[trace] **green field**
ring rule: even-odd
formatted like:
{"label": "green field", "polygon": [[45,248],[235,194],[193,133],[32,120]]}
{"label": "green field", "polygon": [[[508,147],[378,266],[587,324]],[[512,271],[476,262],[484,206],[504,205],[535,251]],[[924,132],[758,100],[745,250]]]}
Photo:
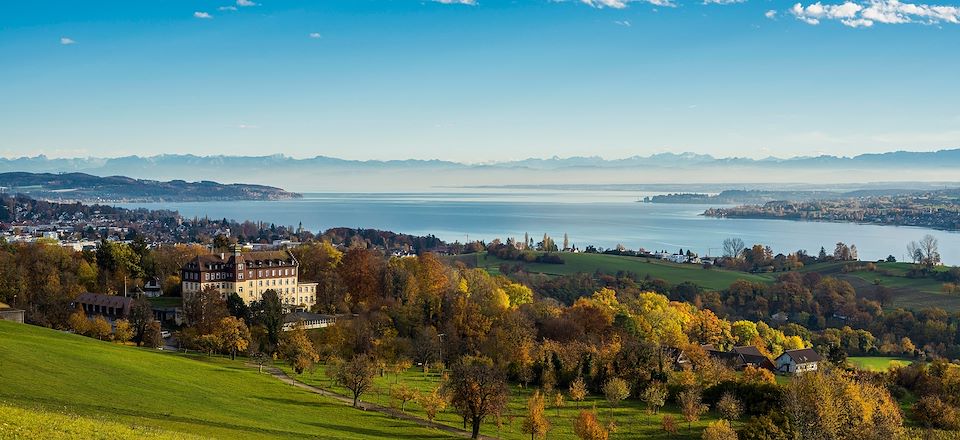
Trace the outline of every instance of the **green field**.
{"label": "green field", "polygon": [[[39,327],[0,321],[0,404],[24,409],[55,418],[62,413],[124,425],[131,429],[157,433],[164,438],[163,431],[191,434],[207,438],[391,438],[401,439],[447,438],[446,434],[407,422],[395,420],[376,412],[359,411],[334,400],[285,385],[274,378],[243,366],[242,362],[219,358],[193,357],[117,345]],[[26,432],[40,428],[29,426],[29,417],[19,417],[23,422],[0,420],[0,438],[15,437],[4,435],[16,429]],[[73,437],[96,438],[96,432],[84,432]]]}
{"label": "green field", "polygon": [[[917,310],[932,307],[937,307],[950,311],[960,310],[960,295],[942,293],[943,282],[932,277],[918,278],[909,278],[905,275],[914,266],[909,263],[875,263],[876,270],[872,271],[864,270],[859,270],[851,272],[843,272],[843,267],[850,263],[836,262],[808,266],[802,271],[813,271],[826,275],[834,276],[847,281],[854,285],[858,291],[868,292],[865,296],[872,298],[871,292],[875,289],[875,285],[885,286],[893,291],[893,307],[899,307]],[[936,270],[946,270],[946,268],[939,268]]]}
{"label": "green field", "polygon": [[897,366],[903,366],[912,364],[913,360],[898,357],[868,356],[862,357],[849,357],[847,362],[861,369],[871,371],[886,371],[892,367]]}
{"label": "green field", "polygon": [[97,418],[76,416],[71,414],[38,409],[31,409],[12,406],[0,402],[0,414],[4,415],[0,423],[0,438],[12,438],[29,440],[66,439],[110,439],[133,440],[172,439],[198,439],[203,438],[188,434],[152,428],[145,428]]}
{"label": "green field", "polygon": [[[560,253],[565,264],[522,263],[528,272],[552,275],[568,275],[578,273],[593,273],[597,271],[612,274],[621,271],[634,272],[642,277],[647,275],[665,280],[674,284],[689,281],[708,289],[717,290],[727,288],[730,284],[739,279],[760,282],[772,282],[775,276],[770,274],[754,274],[718,269],[703,269],[700,265],[688,264],[677,264],[654,259],[600,254],[572,253]],[[498,272],[500,264],[515,265],[521,262],[504,260],[482,253],[459,256],[455,258],[469,265],[484,268],[494,273]]]}
{"label": "green field", "polygon": [[[704,426],[718,418],[712,413],[705,414],[701,420],[692,424],[692,429],[688,431],[681,414],[675,407],[669,405],[661,410],[659,415],[649,414],[641,400],[631,398],[623,402],[611,412],[619,430],[610,438],[625,439],[643,438],[662,439],[700,439]],[[419,368],[415,367],[397,376],[390,373],[376,379],[376,389],[362,396],[361,400],[385,406],[394,405],[399,409],[399,403],[390,399],[390,389],[402,383],[421,392],[430,392],[438,386],[441,379],[440,374],[434,372],[425,375]],[[546,414],[553,428],[547,436],[551,439],[576,439],[573,429],[573,422],[580,410],[596,408],[601,422],[607,423],[611,414],[609,405],[602,396],[592,395],[578,407],[575,401],[566,401],[558,416],[551,399],[547,399]],[[528,434],[522,434],[521,429],[526,408],[526,401],[533,390],[513,384],[510,389],[511,395],[508,412],[501,417],[501,426],[499,430],[494,418],[487,418],[480,434],[507,439],[524,440],[530,438]],[[299,375],[294,374],[290,368],[280,363],[276,364],[289,375],[305,383],[346,395],[353,396],[347,389],[337,386],[331,386],[331,382],[324,374],[322,364],[314,371]],[[463,428],[462,419],[449,408],[437,417],[436,421],[450,426]],[[661,430],[661,417],[666,414],[673,416],[680,428],[676,436],[670,436]],[[422,408],[414,402],[408,402],[405,409],[408,413],[425,418]],[[567,390],[562,390],[568,400]]]}

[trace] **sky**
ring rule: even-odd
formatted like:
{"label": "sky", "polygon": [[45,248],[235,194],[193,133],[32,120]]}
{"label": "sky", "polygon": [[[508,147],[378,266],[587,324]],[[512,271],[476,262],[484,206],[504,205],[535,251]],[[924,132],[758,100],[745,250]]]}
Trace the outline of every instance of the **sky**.
{"label": "sky", "polygon": [[761,0],[382,0],[56,1],[0,2],[0,156],[103,157],[162,154],[332,156],[350,159],[440,159],[474,163],[539,157],[596,156],[618,158],[667,152],[697,152],[716,156],[777,157],[825,154],[846,155],[897,150],[924,151],[960,147],[960,2],[912,3],[893,0],[824,0],[816,2]]}

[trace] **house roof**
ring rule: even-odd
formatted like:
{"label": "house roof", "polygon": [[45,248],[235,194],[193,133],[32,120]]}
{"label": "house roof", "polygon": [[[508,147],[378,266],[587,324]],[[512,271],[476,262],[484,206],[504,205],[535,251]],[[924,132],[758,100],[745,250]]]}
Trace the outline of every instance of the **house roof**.
{"label": "house roof", "polygon": [[132,302],[132,298],[113,295],[107,295],[87,292],[79,295],[76,300],[77,303],[96,305],[103,307],[123,308],[124,309],[128,308]]}
{"label": "house roof", "polygon": [[278,266],[286,266],[296,265],[297,261],[289,251],[282,250],[280,251],[264,251],[246,252],[242,253],[238,256],[233,253],[215,254],[202,255],[195,258],[191,261],[190,266],[195,265],[194,269],[207,270],[216,270],[217,265],[226,265],[232,267],[239,263],[246,263],[250,268],[269,266],[274,263]]}
{"label": "house roof", "polygon": [[765,357],[759,349],[755,346],[742,346],[738,347],[733,347],[733,351],[738,353],[742,355],[746,355],[755,356]]}
{"label": "house roof", "polygon": [[804,348],[806,349],[788,350],[786,351],[778,357],[778,359],[783,356],[788,356],[797,363],[807,363],[818,362],[824,359],[816,351],[811,348]]}

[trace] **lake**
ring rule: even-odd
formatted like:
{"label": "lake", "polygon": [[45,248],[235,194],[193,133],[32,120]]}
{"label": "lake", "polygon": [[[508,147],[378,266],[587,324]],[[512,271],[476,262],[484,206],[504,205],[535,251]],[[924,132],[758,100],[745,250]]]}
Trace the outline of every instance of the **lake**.
{"label": "lake", "polygon": [[906,259],[906,244],[929,233],[938,238],[943,259],[947,264],[960,264],[960,233],[908,227],[755,219],[720,219],[700,216],[708,205],[636,203],[637,198],[655,194],[622,191],[492,190],[477,189],[452,192],[417,193],[309,193],[297,200],[122,204],[118,206],[175,209],[186,217],[204,217],[259,221],[291,226],[300,224],[314,232],[334,227],[372,228],[418,235],[432,234],[447,241],[486,240],[511,237],[522,239],[525,232],[539,242],[545,232],[560,243],[565,232],[580,249],[589,245],[608,248],[621,244],[632,249],[677,251],[691,249],[701,255],[719,255],[724,238],[738,237],[748,244],[760,243],[771,246],[775,252],[789,253],[802,248],[815,255],[823,245],[830,253],[838,241],[856,245],[861,259],[872,260],[894,255],[900,262]]}

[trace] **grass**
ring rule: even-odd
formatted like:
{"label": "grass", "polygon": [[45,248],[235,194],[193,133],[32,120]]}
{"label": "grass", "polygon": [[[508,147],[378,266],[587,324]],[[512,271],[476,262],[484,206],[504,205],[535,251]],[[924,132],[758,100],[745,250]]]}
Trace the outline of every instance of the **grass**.
{"label": "grass", "polygon": [[[57,419],[57,413],[65,412],[85,419],[96,419],[146,430],[171,433],[172,437],[185,433],[208,438],[393,438],[398,439],[447,438],[446,434],[407,422],[392,419],[379,413],[358,411],[334,400],[282,384],[274,378],[243,366],[241,362],[222,358],[194,357],[123,346],[33,326],[0,321],[0,403],[19,408]],[[33,432],[38,428],[23,416],[15,427]],[[97,438],[95,431],[74,435],[83,438]],[[54,438],[71,438],[72,434],[65,434]]]}
{"label": "grass", "polygon": [[[628,399],[611,411],[619,430],[611,438],[699,439],[705,426],[718,418],[709,412],[689,430],[677,408],[668,405],[657,415],[647,413],[644,403],[637,399]],[[551,396],[546,399],[546,415],[553,427],[547,436],[551,439],[576,439],[573,429],[573,422],[580,410],[596,408],[600,421],[606,423],[611,413],[609,404],[601,396],[591,395],[577,407],[576,402],[567,400],[558,415]],[[376,389],[361,396],[361,400],[387,406],[392,404],[399,408],[399,403],[391,400],[389,390],[402,384],[428,394],[440,384],[441,376],[435,372],[424,374],[418,367],[402,372],[398,377],[391,373],[375,379]],[[502,422],[499,432],[494,417],[488,417],[481,429],[481,434],[516,440],[529,439],[529,435],[520,432],[526,410],[526,402],[533,390],[529,388],[524,389],[515,384],[510,387],[511,396],[507,413],[501,418]],[[296,376],[287,365],[276,365],[302,382],[352,397],[348,389],[338,386],[331,386],[331,382],[323,373],[324,368],[321,364],[315,371]],[[451,426],[462,428],[462,418],[448,408],[436,417],[436,421]],[[673,416],[677,422],[679,429],[676,436],[670,436],[661,430],[661,417],[666,414]],[[408,402],[405,409],[409,413],[425,419],[424,410],[415,402]],[[564,389],[565,398],[570,398]]]}
{"label": "grass", "polygon": [[[601,254],[571,253],[561,253],[565,264],[522,263],[528,272],[552,275],[569,275],[577,273],[593,273],[599,271],[603,273],[613,274],[622,271],[627,271],[662,279],[674,284],[689,281],[707,289],[716,290],[725,289],[738,279],[767,283],[773,281],[774,276],[767,274],[752,274],[741,272],[717,269],[703,269],[700,265],[688,264],[678,264],[655,259]],[[500,264],[515,265],[521,262],[504,260],[482,253],[455,257],[459,261],[485,269],[492,273],[499,273]]]}
{"label": "grass", "polygon": [[912,364],[912,360],[904,358],[896,357],[870,356],[866,356],[862,357],[849,357],[848,361],[856,367],[864,370],[881,372],[889,369],[895,366],[903,366]]}
{"label": "grass", "polygon": [[32,409],[13,406],[0,402],[0,414],[3,414],[3,419],[0,423],[0,438],[12,438],[29,440],[66,439],[107,439],[130,440],[174,439],[198,439],[202,438],[188,434],[115,422],[101,419],[38,409]]}
{"label": "grass", "polygon": [[[892,307],[916,310],[933,307],[937,307],[949,311],[960,310],[960,295],[943,293],[943,282],[932,277],[916,278],[910,278],[905,275],[914,266],[909,263],[875,263],[876,271],[860,270],[849,272],[843,272],[843,267],[848,264],[840,261],[809,266],[803,271],[813,271],[826,275],[834,276],[849,282],[860,292],[872,292],[875,284],[892,289],[893,299]],[[943,266],[934,270],[947,270]],[[872,298],[872,293],[864,296]]]}

